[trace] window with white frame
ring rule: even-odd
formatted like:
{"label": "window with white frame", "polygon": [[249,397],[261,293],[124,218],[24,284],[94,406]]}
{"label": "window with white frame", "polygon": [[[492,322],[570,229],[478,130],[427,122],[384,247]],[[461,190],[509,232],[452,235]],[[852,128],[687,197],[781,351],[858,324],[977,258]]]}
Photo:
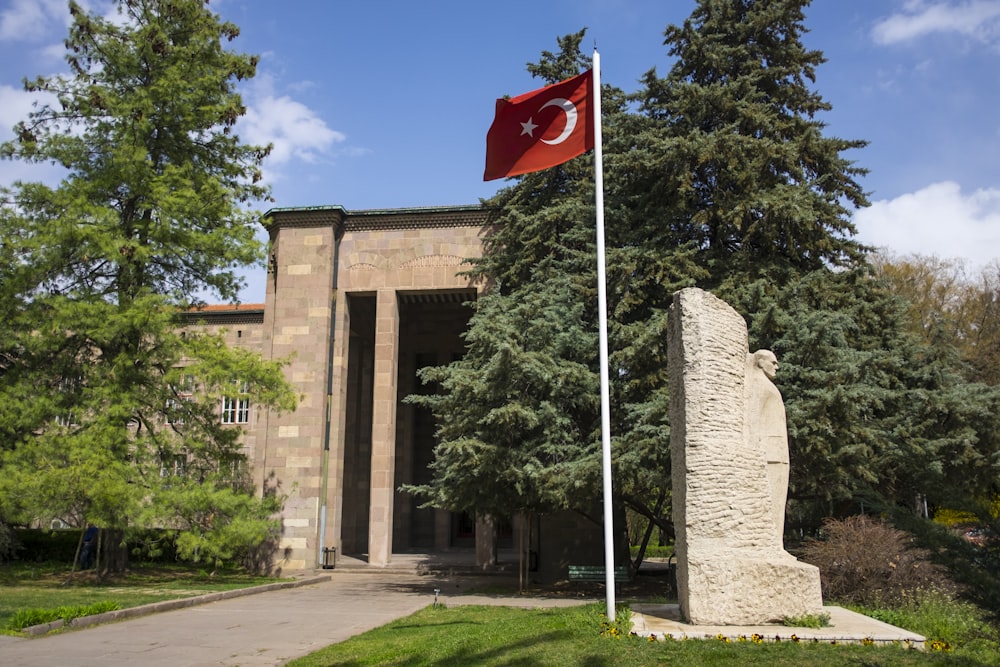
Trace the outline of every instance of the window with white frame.
{"label": "window with white frame", "polygon": [[194,375],[183,375],[179,384],[171,386],[173,396],[167,399],[165,409],[165,423],[179,425],[185,422],[184,416],[186,412],[186,408],[183,402],[190,400],[194,391]]}
{"label": "window with white frame", "polygon": [[182,477],[185,475],[186,471],[187,460],[186,456],[177,454],[171,455],[162,455],[161,460],[160,475],[162,478],[175,477],[173,476]]}
{"label": "window with white frame", "polygon": [[[72,408],[68,408],[55,415],[55,423],[59,426],[66,428],[79,426],[78,411]],[[81,383],[78,379],[72,378],[63,378],[59,384],[59,391],[61,395],[67,396],[71,396],[78,391]]]}
{"label": "window with white frame", "polygon": [[55,421],[58,426],[66,428],[70,428],[78,426],[79,422],[76,411],[72,410],[68,410],[55,416]]}
{"label": "window with white frame", "polygon": [[249,400],[248,391],[249,387],[247,381],[234,381],[234,391],[230,394],[223,397],[222,404],[222,423],[227,424],[244,424],[249,422]]}

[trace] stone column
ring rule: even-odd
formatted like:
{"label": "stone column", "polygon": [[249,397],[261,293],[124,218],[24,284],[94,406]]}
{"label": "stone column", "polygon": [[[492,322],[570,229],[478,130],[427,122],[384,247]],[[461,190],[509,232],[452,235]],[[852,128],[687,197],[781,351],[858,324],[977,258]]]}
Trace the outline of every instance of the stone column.
{"label": "stone column", "polygon": [[392,547],[397,389],[399,317],[397,297],[394,289],[379,289],[377,295],[375,337],[375,359],[372,440],[370,511],[369,526],[369,565],[384,566],[390,562]]}
{"label": "stone column", "polygon": [[262,353],[265,359],[289,358],[284,374],[301,398],[296,411],[269,415],[264,431],[258,430],[258,441],[263,440],[262,453],[255,462],[258,477],[265,489],[277,488],[279,493],[289,493],[282,512],[283,531],[278,546],[275,565],[289,572],[315,567],[321,554],[318,539],[322,489],[322,463],[326,416],[327,375],[332,297],[331,286],[338,217],[333,213],[303,224],[291,219],[285,227],[279,221],[272,231],[272,264],[268,282]]}
{"label": "stone column", "polygon": [[334,294],[333,346],[332,381],[330,400],[330,427],[329,442],[330,446],[328,472],[326,546],[333,546],[339,554],[343,554],[343,523],[345,436],[347,405],[348,354],[350,338],[350,315],[346,295]]}
{"label": "stone column", "polygon": [[[413,406],[397,402],[395,421],[395,477],[397,487],[404,484],[412,484],[414,480],[414,463]],[[396,492],[393,504],[393,543],[402,550],[413,546],[414,530],[414,505],[409,494],[403,494]],[[415,372],[413,355],[404,353],[401,359],[397,351],[398,364],[397,383],[396,390],[399,396],[406,396],[414,392]],[[399,502],[399,508],[394,505]]]}

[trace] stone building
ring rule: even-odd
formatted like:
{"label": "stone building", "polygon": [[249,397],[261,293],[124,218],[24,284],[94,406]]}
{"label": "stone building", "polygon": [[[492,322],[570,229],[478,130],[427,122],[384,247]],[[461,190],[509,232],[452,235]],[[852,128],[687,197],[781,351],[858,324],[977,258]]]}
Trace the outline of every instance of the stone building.
{"label": "stone building", "polygon": [[571,511],[527,518],[517,516],[499,530],[465,514],[420,507],[416,499],[397,490],[402,484],[429,482],[434,443],[434,422],[430,412],[402,402],[406,395],[426,390],[416,378],[418,368],[448,363],[461,356],[472,310],[463,304],[475,300],[483,287],[458,274],[470,267],[464,260],[480,256],[488,229],[487,210],[474,206],[352,211],[336,206],[271,209],[265,216],[270,242],[265,303],[205,307],[195,315],[199,326],[225,332],[228,343],[261,352],[264,358],[289,360],[284,373],[301,398],[295,412],[277,415],[238,401],[222,406],[223,418],[246,428],[245,445],[258,489],[276,489],[285,496],[283,531],[275,564],[285,570],[310,569],[322,563],[322,548],[334,548],[338,554],[366,555],[370,567],[389,565],[393,552],[436,552],[475,547],[477,564],[487,565],[499,546],[514,546],[515,531],[525,537],[522,547],[537,579],[550,580],[565,577],[567,563],[603,564],[602,527]]}
{"label": "stone building", "polygon": [[299,407],[292,413],[277,415],[237,405],[222,417],[243,425],[247,432],[245,443],[258,487],[276,487],[287,497],[278,565],[291,570],[315,567],[323,547],[335,547],[338,553],[367,554],[371,566],[387,565],[393,550],[439,550],[475,544],[475,523],[469,517],[441,510],[421,509],[412,497],[395,491],[401,484],[426,481],[433,444],[433,424],[429,413],[400,402],[405,395],[423,390],[415,375],[419,367],[448,363],[463,353],[462,335],[472,310],[461,304],[475,299],[479,288],[461,275],[465,258],[480,256],[488,216],[480,206],[353,211],[337,206],[272,209],[266,217],[271,242],[265,303],[261,305],[211,306],[197,314],[202,326],[225,331],[229,343],[259,351],[267,359],[289,359],[286,374],[300,396]]}

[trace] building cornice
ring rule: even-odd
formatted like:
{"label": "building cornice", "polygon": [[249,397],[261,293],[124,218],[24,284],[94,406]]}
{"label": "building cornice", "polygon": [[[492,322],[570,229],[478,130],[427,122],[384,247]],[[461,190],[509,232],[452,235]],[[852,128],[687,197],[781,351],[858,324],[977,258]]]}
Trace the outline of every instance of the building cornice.
{"label": "building cornice", "polygon": [[277,208],[267,211],[262,217],[262,224],[272,236],[277,228],[307,227],[325,227],[332,226],[340,232],[348,212],[342,206],[336,205],[324,206],[285,208]]}
{"label": "building cornice", "polygon": [[180,313],[179,317],[185,325],[220,325],[243,324],[263,324],[265,304],[240,304],[218,305],[214,304],[193,309]]}
{"label": "building cornice", "polygon": [[476,227],[486,225],[489,220],[490,210],[480,205],[469,205],[430,207],[419,207],[349,211],[339,205],[272,209],[263,215],[264,225],[272,235],[277,228],[300,227],[334,226],[339,234],[346,229],[354,230],[413,229],[441,227]]}

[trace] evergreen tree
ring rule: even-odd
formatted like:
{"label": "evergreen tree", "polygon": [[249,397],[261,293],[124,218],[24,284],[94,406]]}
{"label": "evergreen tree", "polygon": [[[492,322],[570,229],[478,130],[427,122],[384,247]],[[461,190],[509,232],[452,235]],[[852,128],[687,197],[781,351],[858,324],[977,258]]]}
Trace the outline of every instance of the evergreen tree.
{"label": "evergreen tree", "polygon": [[650,507],[656,476],[669,486],[666,362],[666,312],[675,289],[690,285],[711,289],[735,304],[745,297],[746,287],[762,277],[773,291],[809,272],[831,267],[858,267],[864,264],[864,249],[854,238],[848,206],[868,204],[856,178],[864,174],[841,155],[844,151],[865,146],[865,142],[825,137],[817,115],[831,107],[809,87],[824,56],[803,46],[803,0],[701,0],[683,26],[668,26],[664,35],[669,54],[677,58],[664,79],[653,68],[643,77],[643,88],[629,98],[637,103],[638,113],[625,115],[607,135],[608,193],[616,222],[609,259],[613,281],[613,315],[619,374],[614,385],[621,443],[621,462],[639,453],[650,466],[622,466],[644,481],[633,485],[625,474],[621,487],[641,489]]}
{"label": "evergreen tree", "polygon": [[[262,407],[291,408],[296,401],[277,364],[243,350],[226,348],[220,337],[182,329],[178,316],[207,294],[235,301],[241,281],[234,269],[261,262],[263,249],[254,237],[255,214],[244,206],[267,196],[258,167],[268,148],[244,145],[231,129],[245,111],[234,84],[255,74],[256,58],[226,50],[222,44],[237,37],[239,30],[209,11],[204,0],[121,0],[118,20],[98,18],[71,1],[72,22],[66,42],[70,75],[26,80],[26,90],[53,94],[57,101],[41,106],[15,128],[15,139],[0,146],[3,158],[60,164],[66,174],[58,186],[17,182],[0,207],[0,229],[4,242],[3,296],[6,334],[0,381],[0,431],[6,439],[0,505],[5,513],[26,519],[68,516],[106,528],[105,546],[118,547],[129,527],[168,525],[200,534],[238,531],[244,544],[259,543],[275,529],[268,516],[275,508],[275,498],[255,499],[246,481],[238,429],[220,426],[218,408],[223,396],[238,394]],[[104,567],[124,567],[120,548],[105,552]]]}
{"label": "evergreen tree", "polygon": [[[440,423],[431,485],[413,489],[437,506],[507,516],[513,511],[548,511],[570,507],[583,496],[593,501],[593,476],[600,473],[598,398],[594,214],[592,160],[583,157],[544,172],[524,176],[518,186],[506,189],[487,205],[494,207],[493,232],[486,240],[483,259],[476,261],[470,275],[491,285],[477,304],[466,338],[468,348],[463,358],[447,367],[424,370],[423,378],[440,384],[441,393],[410,397],[432,409]],[[560,54],[544,53],[540,63],[528,66],[532,74],[550,83],[574,76],[590,65],[578,52],[584,31],[560,39]]]}
{"label": "evergreen tree", "polygon": [[925,500],[930,511],[937,507],[972,509],[995,492],[998,449],[997,424],[1000,393],[993,387],[965,381],[957,347],[945,337],[927,343],[911,329],[907,313],[908,304],[868,266],[847,272],[814,271],[778,290],[762,279],[731,298],[734,305],[749,314],[751,346],[769,346],[778,354],[782,366],[776,381],[786,399],[792,467],[789,510],[790,522],[812,528],[825,516],[843,516],[866,510],[901,508],[922,513]]}
{"label": "evergreen tree", "polygon": [[[823,56],[800,45],[803,2],[705,1],[700,3],[684,26],[667,28],[666,41],[677,60],[666,80],[649,71],[641,91],[630,97],[606,85],[603,121],[605,131],[613,449],[616,499],[670,530],[658,502],[669,481],[666,357],[666,313],[674,291],[685,286],[740,285],[762,274],[789,280],[795,273],[831,264],[860,263],[863,248],[849,238],[852,231],[845,203],[864,204],[864,196],[854,177],[862,174],[839,154],[865,144],[825,138],[814,114],[830,107],[805,86]],[[559,281],[577,284],[585,315],[562,325],[580,341],[596,330],[591,164],[586,156],[561,167],[526,176],[489,203],[496,207],[498,228],[472,275],[490,282],[510,303],[489,313],[503,318],[516,311],[514,305],[550,292],[558,271],[570,274]],[[599,434],[596,392],[586,414],[564,408],[563,415],[579,414],[577,432],[591,436],[578,444],[570,488],[587,487],[593,499],[599,488]],[[528,70],[550,82],[576,74],[587,63],[578,51],[583,32],[560,39],[560,54],[547,53]],[[468,404],[446,392],[433,398],[445,435]],[[493,357],[470,354],[461,362],[471,378]],[[596,345],[587,356],[572,359],[596,373]],[[565,361],[564,352],[541,344],[553,360]],[[470,340],[478,340],[481,311],[473,320]],[[445,438],[438,450],[439,457],[450,446]],[[629,112],[629,101],[637,102],[639,113]],[[531,440],[510,435],[515,444]],[[435,379],[443,381],[448,371],[439,371]]]}
{"label": "evergreen tree", "polygon": [[665,44],[677,59],[665,79],[650,70],[644,78],[644,89],[639,95],[640,108],[665,134],[644,170],[640,189],[653,194],[651,205],[665,211],[655,217],[668,220],[675,245],[691,244],[699,250],[698,263],[710,272],[707,287],[764,276],[781,282],[791,272],[805,272],[825,266],[851,266],[863,261],[862,247],[854,240],[849,208],[868,205],[863,190],[855,179],[866,172],[843,157],[842,152],[863,147],[867,142],[823,136],[825,124],[815,116],[832,107],[807,85],[815,81],[815,69],[825,61],[821,52],[803,46],[805,0],[701,0],[683,25],[667,27]]}
{"label": "evergreen tree", "polygon": [[[676,60],[664,79],[651,69],[633,96],[606,86],[604,112],[613,446],[615,499],[669,530],[660,501],[670,482],[666,363],[666,315],[674,290],[692,285],[710,289],[738,309],[748,319],[752,348],[774,348],[783,364],[778,378],[787,406],[792,464],[791,512],[803,525],[818,526],[822,516],[859,511],[861,505],[913,507],[918,497],[942,503],[964,476],[979,490],[996,483],[995,395],[983,385],[965,385],[954,345],[925,343],[908,327],[905,304],[871,271],[865,247],[855,240],[850,210],[868,204],[858,179],[866,173],[843,155],[866,142],[825,136],[821,114],[832,107],[810,88],[823,55],[802,45],[805,0],[700,0],[687,22],[666,28],[666,44]],[[441,426],[434,482],[419,489],[434,505],[491,510],[566,507],[586,511],[586,500],[600,497],[596,329],[591,160],[586,155],[554,169],[524,176],[494,197],[496,231],[470,274],[491,286],[472,319],[467,357],[449,367],[426,371],[425,377],[440,383],[441,393],[418,400],[434,409]],[[561,39],[559,54],[546,53],[530,70],[550,82],[576,74],[587,64],[578,51],[583,32]],[[485,508],[493,491],[506,501]]]}
{"label": "evergreen tree", "polygon": [[[411,489],[437,506],[486,512],[576,510],[600,524],[601,462],[596,255],[593,161],[589,154],[554,168],[524,176],[486,204],[494,209],[494,226],[481,259],[475,261],[469,275],[490,285],[471,320],[466,356],[448,367],[424,370],[424,380],[440,383],[440,393],[410,398],[432,409],[440,423],[431,484]],[[668,261],[634,243],[639,237],[630,231],[635,213],[615,200],[608,203],[610,337],[613,400],[612,431],[616,499],[670,530],[657,501],[669,484],[666,411],[665,314],[673,290],[689,283],[688,274],[697,270],[677,252]],[[559,53],[543,52],[541,62],[527,66],[531,73],[549,83],[574,76],[591,64],[580,51],[584,30],[559,39]],[[602,89],[604,130],[614,137],[628,124],[627,99],[621,91],[607,85]],[[628,155],[609,155],[607,173],[625,178],[632,168]],[[654,303],[641,298],[656,291]]]}

